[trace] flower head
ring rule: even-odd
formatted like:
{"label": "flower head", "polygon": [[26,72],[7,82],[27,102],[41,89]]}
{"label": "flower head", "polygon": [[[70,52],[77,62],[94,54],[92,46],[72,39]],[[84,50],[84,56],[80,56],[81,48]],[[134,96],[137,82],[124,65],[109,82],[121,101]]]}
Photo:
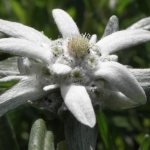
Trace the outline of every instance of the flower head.
{"label": "flower head", "polygon": [[[98,104],[102,107],[106,107],[112,109],[122,109],[135,107],[146,102],[146,97],[144,91],[127,67],[117,62],[117,56],[111,54],[119,50],[139,44],[150,40],[150,32],[144,29],[143,21],[147,25],[147,19],[141,21],[136,23],[126,30],[118,31],[118,20],[116,16],[111,17],[107,25],[104,33],[101,39],[97,41],[97,37],[95,34],[91,36],[84,34],[80,34],[78,27],[70,16],[64,11],[60,9],[54,9],[52,13],[57,26],[63,37],[54,41],[49,39],[43,34],[32,28],[18,23],[0,20],[0,31],[9,37],[0,39],[0,51],[19,56],[18,65],[19,73],[7,76],[1,73],[2,79],[1,77],[0,82],[15,81],[19,82],[11,88],[0,95],[0,114],[3,114],[9,110],[27,102],[29,100],[33,101],[34,100],[41,99],[46,96],[50,96],[56,89],[60,89],[61,98],[62,98],[67,108],[74,116],[80,122],[91,127],[95,126],[96,119],[93,107]],[[57,97],[53,98],[57,101]]]}
{"label": "flower head", "polygon": [[68,50],[71,55],[77,57],[83,57],[88,54],[89,48],[90,50],[90,45],[88,37],[85,35],[77,35],[72,37],[71,37],[68,42]]}

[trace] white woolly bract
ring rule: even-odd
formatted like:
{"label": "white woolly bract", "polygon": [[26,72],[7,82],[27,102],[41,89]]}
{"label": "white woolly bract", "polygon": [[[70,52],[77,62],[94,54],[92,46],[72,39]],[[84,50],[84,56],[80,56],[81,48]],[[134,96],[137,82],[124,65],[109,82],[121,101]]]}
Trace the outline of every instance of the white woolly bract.
{"label": "white woolly bract", "polygon": [[91,127],[94,127],[96,120],[94,112],[92,105],[91,100],[84,86],[78,85],[64,85],[62,86],[61,87],[61,93],[65,103],[67,107],[72,113],[76,118],[78,120],[82,123]]}
{"label": "white woolly bract", "polygon": [[108,36],[104,37],[104,38],[97,42],[97,44],[100,48],[102,55],[107,55],[115,52],[129,47],[134,46],[136,45],[150,40],[150,32],[145,30],[140,29],[136,29],[134,30],[124,30],[113,33]]}
{"label": "white woolly bract", "polygon": [[79,30],[76,24],[70,16],[64,11],[60,9],[54,9],[52,12],[53,16],[59,30],[63,37],[64,38],[70,37],[75,35],[79,35]]}
{"label": "white woolly bract", "polygon": [[98,69],[95,73],[95,77],[98,79],[103,79],[107,82],[113,87],[114,87],[114,90],[121,92],[133,101],[133,102],[141,104],[145,104],[146,102],[146,96],[144,91],[141,87],[138,82],[132,74],[128,71],[126,67],[116,62],[104,62],[100,64],[99,71]]}

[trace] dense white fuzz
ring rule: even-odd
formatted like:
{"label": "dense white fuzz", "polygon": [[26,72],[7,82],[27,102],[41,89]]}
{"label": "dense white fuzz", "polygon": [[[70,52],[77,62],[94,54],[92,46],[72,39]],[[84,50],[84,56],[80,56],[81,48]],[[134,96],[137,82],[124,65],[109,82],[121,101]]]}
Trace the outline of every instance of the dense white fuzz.
{"label": "dense white fuzz", "polygon": [[136,103],[143,104],[147,103],[146,102],[146,96],[143,89],[141,87],[135,78],[128,70],[126,67],[116,62],[104,62],[100,64],[99,68],[100,69],[95,72],[95,78],[98,79],[102,79],[106,81],[110,86],[114,88],[114,89],[111,90],[116,90],[123,93],[125,95],[132,101]]}
{"label": "dense white fuzz", "polygon": [[67,66],[68,65],[61,64],[55,63],[57,64],[53,64],[50,68],[50,71],[52,71],[52,73],[56,75],[61,75],[59,76],[63,75],[61,76],[69,74],[71,71],[72,70],[71,67]]}
{"label": "dense white fuzz", "polygon": [[142,19],[132,25],[127,29],[129,29],[133,30],[134,29],[141,29],[150,30],[150,17],[149,17]]}
{"label": "dense white fuzz", "polygon": [[52,52],[51,54],[50,49],[44,48],[44,52],[43,53],[43,48],[33,43],[33,42],[22,39],[12,38],[2,38],[4,39],[0,39],[0,52],[4,52],[9,53],[15,55],[23,56],[35,59],[39,59],[44,62],[48,64],[49,64],[52,57]]}
{"label": "dense white fuzz", "polygon": [[1,95],[0,96],[0,116],[7,112],[8,111],[13,109],[20,105],[27,103],[28,100],[36,100],[44,96],[45,94],[39,87],[35,80],[31,78],[29,79],[23,80]]}
{"label": "dense white fuzz", "polygon": [[40,45],[44,44],[48,46],[50,46],[51,42],[50,39],[49,39],[42,33],[38,31],[33,28],[29,27],[19,23],[8,21],[0,19],[0,32],[1,32],[9,36],[13,37],[20,38],[35,42],[35,43]]}
{"label": "dense white fuzz", "polygon": [[96,120],[94,112],[92,105],[91,100],[84,86],[79,85],[75,85],[71,84],[73,85],[62,85],[61,88],[61,93],[65,103],[67,107],[76,118],[77,120],[86,125],[92,127],[94,127]]}
{"label": "dense white fuzz", "polygon": [[119,30],[119,23],[118,18],[114,15],[112,16],[111,16],[106,26],[104,33],[102,37],[104,37],[109,35]]}
{"label": "dense white fuzz", "polygon": [[53,15],[53,17],[59,30],[63,37],[64,38],[70,37],[74,35],[79,35],[79,33],[80,35],[79,30],[76,24],[70,16],[69,14],[68,14],[64,11],[60,9],[53,9],[52,13]]}
{"label": "dense white fuzz", "polygon": [[137,30],[124,30],[116,32],[110,35],[105,37],[99,41],[98,40],[97,44],[100,48],[102,55],[107,55],[117,51],[120,50],[133,46],[137,45],[138,44],[143,43],[150,40],[150,32],[145,30],[139,29],[135,29]]}

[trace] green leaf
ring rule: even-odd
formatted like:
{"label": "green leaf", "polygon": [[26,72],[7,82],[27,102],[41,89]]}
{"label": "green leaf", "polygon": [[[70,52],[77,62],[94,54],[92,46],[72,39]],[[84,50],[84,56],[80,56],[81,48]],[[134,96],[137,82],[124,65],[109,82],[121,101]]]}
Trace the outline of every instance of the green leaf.
{"label": "green leaf", "polygon": [[150,136],[147,134],[146,134],[143,141],[140,146],[139,150],[149,150],[150,148]]}
{"label": "green leaf", "polygon": [[100,133],[100,135],[103,141],[106,148],[106,149],[110,149],[111,145],[109,144],[111,143],[110,140],[110,136],[108,126],[107,120],[103,112],[99,112],[98,114],[97,112],[97,118],[98,126]]}
{"label": "green leaf", "polygon": [[149,12],[150,8],[150,1],[148,0],[143,0],[145,1],[139,0],[137,0],[137,3],[139,7],[145,14],[150,15],[150,10]]}
{"label": "green leaf", "polygon": [[18,83],[18,80],[11,80],[13,81],[1,82],[0,83],[0,88],[9,88],[13,86]]}
{"label": "green leaf", "polygon": [[27,21],[27,15],[25,10],[22,6],[21,3],[15,0],[11,0],[11,5],[13,9],[14,12],[22,23],[26,23]]}
{"label": "green leaf", "polygon": [[116,10],[119,14],[119,15],[123,14],[126,10],[127,6],[131,3],[133,2],[130,0],[119,0],[117,6]]}
{"label": "green leaf", "polygon": [[3,150],[11,150],[9,149],[14,150],[19,150],[19,147],[16,137],[13,127],[8,117],[8,116],[5,115],[5,116],[0,117],[0,149]]}

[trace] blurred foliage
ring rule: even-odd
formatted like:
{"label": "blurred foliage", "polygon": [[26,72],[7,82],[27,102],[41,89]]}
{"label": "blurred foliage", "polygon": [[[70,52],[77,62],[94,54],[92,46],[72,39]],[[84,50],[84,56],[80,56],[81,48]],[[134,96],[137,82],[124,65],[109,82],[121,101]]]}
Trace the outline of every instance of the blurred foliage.
{"label": "blurred foliage", "polygon": [[16,84],[18,81],[14,80],[14,81],[0,82],[0,88],[9,88]]}
{"label": "blurred foliage", "polygon": [[[118,16],[120,21],[120,29],[124,29],[133,23],[142,18],[150,15],[150,1],[148,0],[86,0],[14,0],[0,0],[0,18],[12,21],[15,21],[23,23],[36,29],[42,31],[49,37],[53,39],[60,37],[60,35],[52,17],[51,12],[53,8],[61,8],[67,11],[74,19],[78,25],[80,29],[81,33],[88,33],[92,34],[96,33],[100,39],[101,35],[103,34],[104,28],[110,16],[114,14]],[[148,102],[146,105],[135,109],[130,110],[118,111],[109,111],[107,110],[103,113],[98,113],[97,116],[99,128],[98,150],[112,149],[119,150],[138,150],[146,150],[150,149],[150,118],[149,111],[150,105]],[[32,123],[39,117],[44,118],[49,128],[53,130],[54,132],[56,142],[64,139],[63,131],[63,127],[60,121],[58,120],[51,121],[49,116],[47,113],[28,106],[24,106],[10,112],[5,116],[0,118],[0,150],[27,150],[28,143],[29,139],[29,135]],[[119,61],[124,64],[139,68],[150,67],[150,43],[149,43],[134,47],[118,53],[119,57]],[[9,56],[0,53],[0,60],[4,59]]]}

